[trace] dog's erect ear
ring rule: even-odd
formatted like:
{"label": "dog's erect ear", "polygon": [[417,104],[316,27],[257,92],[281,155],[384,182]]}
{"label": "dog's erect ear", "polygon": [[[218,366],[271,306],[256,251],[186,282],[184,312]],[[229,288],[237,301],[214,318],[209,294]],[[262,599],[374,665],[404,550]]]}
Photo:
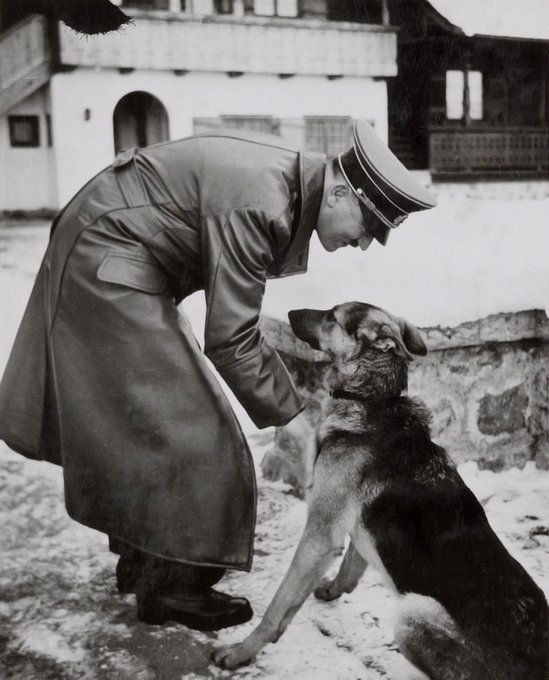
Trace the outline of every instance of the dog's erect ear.
{"label": "dog's erect ear", "polygon": [[376,332],[367,326],[359,329],[359,334],[367,344],[381,351],[386,352],[392,351],[398,356],[408,361],[413,361],[413,355],[423,355],[427,354],[427,349],[420,333],[416,327],[403,319],[396,317],[392,317],[391,321],[383,323]]}
{"label": "dog's erect ear", "polygon": [[[393,352],[398,356],[408,361],[413,361],[413,355],[427,355],[427,349],[419,331],[414,325],[399,317],[394,316],[382,309],[369,305],[362,304],[358,306],[350,302],[351,310],[347,309],[346,320],[349,321],[349,317],[354,321],[359,320],[358,327],[353,328],[352,324],[346,323],[346,331],[362,342],[354,354],[359,355],[364,348],[373,347],[384,352]],[[356,307],[356,313],[353,318],[352,314],[354,307]]]}
{"label": "dog's erect ear", "polygon": [[407,350],[413,354],[421,356],[425,356],[428,352],[427,348],[420,332],[414,325],[401,318],[395,318],[402,334],[402,339]]}
{"label": "dog's erect ear", "polygon": [[414,356],[409,352],[399,330],[396,326],[393,328],[389,328],[385,325],[384,330],[385,335],[371,343],[372,346],[384,352],[393,351],[398,356],[408,361],[412,361]]}
{"label": "dog's erect ear", "polygon": [[413,357],[408,349],[404,340],[399,326],[396,322],[389,323],[385,322],[373,328],[368,324],[361,326],[356,333],[356,338],[360,340],[359,347],[354,355],[360,355],[364,349],[371,347],[384,352],[393,352],[398,356],[408,361],[412,361]]}
{"label": "dog's erect ear", "polygon": [[393,350],[404,358],[410,358],[404,346],[403,342],[398,342],[395,338],[387,337],[383,337],[373,342],[372,346],[384,352]]}

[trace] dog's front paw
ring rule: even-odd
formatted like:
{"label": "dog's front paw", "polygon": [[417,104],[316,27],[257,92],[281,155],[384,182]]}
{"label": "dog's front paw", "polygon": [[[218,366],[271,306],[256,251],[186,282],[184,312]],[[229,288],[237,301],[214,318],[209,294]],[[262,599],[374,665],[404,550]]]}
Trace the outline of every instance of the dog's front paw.
{"label": "dog's front paw", "polygon": [[245,643],[241,643],[217,648],[212,655],[212,662],[221,668],[231,670],[248,664],[255,658],[255,652],[250,649]]}
{"label": "dog's front paw", "polygon": [[338,586],[335,579],[323,579],[320,585],[314,590],[314,594],[316,598],[325,601],[331,601],[338,598],[342,595],[342,591]]}

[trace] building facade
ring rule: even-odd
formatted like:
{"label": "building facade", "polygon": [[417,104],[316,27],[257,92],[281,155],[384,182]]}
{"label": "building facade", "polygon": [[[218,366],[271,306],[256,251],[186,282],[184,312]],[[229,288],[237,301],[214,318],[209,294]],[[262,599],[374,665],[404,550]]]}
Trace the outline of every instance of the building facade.
{"label": "building facade", "polygon": [[389,142],[394,151],[410,169],[428,169],[434,180],[470,179],[547,179],[549,175],[549,4],[544,0],[526,0],[520,5],[512,0],[487,1],[469,0],[388,0],[391,23],[398,27],[398,75],[389,83]]}
{"label": "building facade", "polygon": [[218,128],[248,128],[278,134],[285,144],[333,153],[350,144],[351,122],[358,117],[370,120],[382,138],[388,139],[387,79],[397,75],[396,32],[389,24],[385,0],[351,3],[338,0],[133,0],[122,3],[134,23],[118,33],[86,38],[40,15],[17,16],[13,11],[0,13],[0,212],[57,210],[93,175],[111,162],[117,150],[131,146],[142,146]]}

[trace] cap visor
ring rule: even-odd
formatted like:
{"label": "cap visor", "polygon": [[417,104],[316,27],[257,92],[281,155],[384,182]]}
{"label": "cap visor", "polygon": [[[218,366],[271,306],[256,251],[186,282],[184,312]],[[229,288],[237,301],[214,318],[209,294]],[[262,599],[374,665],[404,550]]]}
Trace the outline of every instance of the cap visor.
{"label": "cap visor", "polygon": [[363,215],[365,229],[367,233],[378,241],[381,245],[386,246],[391,229],[387,226],[375,215],[367,208],[361,204],[360,205],[361,211]]}
{"label": "cap visor", "polygon": [[374,237],[382,246],[386,246],[391,230],[383,225],[379,228],[379,233],[376,233]]}

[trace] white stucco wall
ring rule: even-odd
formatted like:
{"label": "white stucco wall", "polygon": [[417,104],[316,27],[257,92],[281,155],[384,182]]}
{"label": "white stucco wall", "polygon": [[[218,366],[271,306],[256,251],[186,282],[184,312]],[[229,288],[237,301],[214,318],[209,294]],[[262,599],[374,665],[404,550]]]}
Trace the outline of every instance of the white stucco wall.
{"label": "white stucco wall", "polygon": [[[49,92],[47,87],[38,91],[10,110],[7,114],[0,117],[0,210],[36,210],[55,207],[57,201],[56,179],[53,147],[47,147],[46,115],[49,111]],[[39,115],[40,143],[38,147],[10,147],[8,115]]]}
{"label": "white stucco wall", "polygon": [[[213,117],[221,115],[268,115],[281,118],[301,118],[305,116],[347,116],[372,120],[380,137],[387,139],[387,95],[385,82],[366,78],[344,78],[333,80],[315,76],[298,76],[286,79],[268,75],[243,75],[234,79],[219,73],[193,73],[177,76],[171,72],[136,71],[123,75],[114,70],[79,69],[71,73],[56,74],[51,81],[52,109],[52,122],[55,146],[58,182],[58,201],[61,206],[94,174],[111,162],[114,154],[113,124],[112,117],[115,106],[122,97],[131,92],[141,90],[156,96],[165,105],[169,118],[170,138],[175,139],[192,134],[192,122],[194,117]],[[89,120],[85,120],[85,109],[90,111]]]}
{"label": "white stucco wall", "polygon": [[307,307],[327,308],[348,300],[370,302],[401,315],[419,326],[454,325],[502,312],[516,312],[535,308],[549,310],[549,181],[532,183],[488,183],[473,185],[438,184],[433,186],[439,202],[436,208],[411,215],[390,237],[386,248],[374,241],[366,253],[348,247],[331,254],[323,251],[315,235],[312,240],[308,274],[269,281],[263,305],[264,313],[284,320],[289,309]]}

